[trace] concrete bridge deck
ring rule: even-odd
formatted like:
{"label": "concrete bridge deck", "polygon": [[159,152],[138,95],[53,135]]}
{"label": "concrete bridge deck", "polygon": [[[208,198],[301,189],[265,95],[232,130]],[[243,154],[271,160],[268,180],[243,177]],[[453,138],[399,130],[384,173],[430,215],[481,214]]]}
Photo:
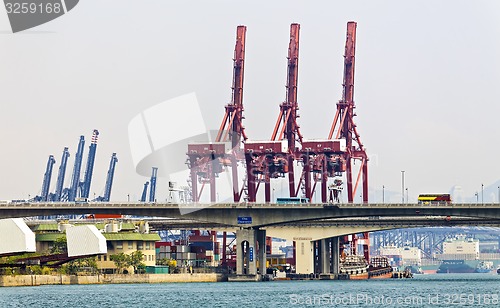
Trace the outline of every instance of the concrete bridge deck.
{"label": "concrete bridge deck", "polygon": [[180,218],[220,224],[227,226],[242,227],[261,227],[324,219],[356,217],[419,217],[423,219],[429,216],[446,216],[477,218],[484,220],[500,220],[500,204],[472,204],[468,203],[458,204],[429,205],[415,204],[326,204],[320,203],[300,204],[232,203],[204,204],[146,203],[104,203],[100,202],[78,203],[42,203],[13,202],[0,204],[0,218],[60,215],[107,214],[116,214],[140,216]]}

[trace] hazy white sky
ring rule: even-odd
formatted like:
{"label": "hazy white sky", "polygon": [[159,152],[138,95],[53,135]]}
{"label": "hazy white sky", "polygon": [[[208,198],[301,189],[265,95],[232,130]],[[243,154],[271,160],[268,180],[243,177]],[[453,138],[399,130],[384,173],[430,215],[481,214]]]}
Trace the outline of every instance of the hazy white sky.
{"label": "hazy white sky", "polygon": [[[39,194],[48,154],[56,157],[52,182],[54,188],[63,147],[69,146],[71,155],[66,176],[68,187],[79,136],[86,136],[85,159],[92,130],[97,127],[100,134],[91,192],[102,195],[111,152],[117,152],[118,160],[112,195],[112,200],[138,199],[146,178],[135,173],[130,152],[127,127],[132,118],[149,107],[187,93],[196,92],[206,126],[217,129],[231,96],[232,62],[236,25],[247,25],[247,36],[244,96],[246,132],[251,139],[266,139],[270,137],[281,103],[285,98],[286,62],[290,22],[301,23],[298,100],[300,107],[299,125],[305,138],[326,138],[341,94],[346,23],[352,20],[358,22],[355,78],[356,124],[370,156],[369,182],[371,190],[401,191],[401,170],[405,170],[405,177],[411,200],[422,192],[448,192],[453,185],[461,185],[465,197],[471,197],[484,186],[492,186],[485,195],[485,202],[495,194],[500,176],[500,143],[498,138],[500,111],[500,3],[496,1],[264,1],[110,1],[84,0],[65,16],[28,31],[12,34],[4,8],[0,8],[0,108],[2,116],[0,174],[0,199],[18,199]],[[167,183],[159,178],[157,192],[158,200],[167,196]],[[378,192],[370,201],[381,201]]]}

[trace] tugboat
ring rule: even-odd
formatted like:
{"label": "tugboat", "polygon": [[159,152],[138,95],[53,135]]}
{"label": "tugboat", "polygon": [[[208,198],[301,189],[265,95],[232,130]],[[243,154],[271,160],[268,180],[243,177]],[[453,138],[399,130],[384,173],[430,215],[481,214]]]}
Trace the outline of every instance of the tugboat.
{"label": "tugboat", "polygon": [[408,271],[412,273],[413,274],[424,274],[424,272],[420,266],[416,265],[409,265],[405,267],[405,271]]}
{"label": "tugboat", "polygon": [[493,269],[493,262],[489,261],[481,261],[476,267],[475,272],[478,273],[488,273],[492,271]]}

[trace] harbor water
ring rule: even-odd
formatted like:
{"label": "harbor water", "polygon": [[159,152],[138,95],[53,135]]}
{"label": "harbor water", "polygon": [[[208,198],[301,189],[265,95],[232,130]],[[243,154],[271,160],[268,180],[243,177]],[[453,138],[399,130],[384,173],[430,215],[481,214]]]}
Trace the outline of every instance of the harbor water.
{"label": "harbor water", "polygon": [[398,279],[351,281],[287,281],[231,283],[227,282],[217,283],[186,283],[140,284],[76,285],[50,285],[31,287],[8,287],[0,288],[0,307],[213,307],[313,307],[317,306],[386,307],[463,307],[467,306],[482,307],[500,307],[500,275],[489,273],[487,274],[449,274],[415,275],[413,279]]}

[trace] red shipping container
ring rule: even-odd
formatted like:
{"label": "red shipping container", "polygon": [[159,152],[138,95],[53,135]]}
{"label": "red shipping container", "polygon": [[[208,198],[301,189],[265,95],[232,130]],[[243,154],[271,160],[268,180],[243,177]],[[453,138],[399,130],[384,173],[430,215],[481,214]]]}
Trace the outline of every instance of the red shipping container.
{"label": "red shipping container", "polygon": [[155,248],[158,248],[166,246],[170,246],[173,244],[170,242],[155,242]]}
{"label": "red shipping container", "polygon": [[211,236],[204,236],[196,235],[192,235],[189,237],[189,241],[192,242],[211,242],[213,241],[213,237]]}

